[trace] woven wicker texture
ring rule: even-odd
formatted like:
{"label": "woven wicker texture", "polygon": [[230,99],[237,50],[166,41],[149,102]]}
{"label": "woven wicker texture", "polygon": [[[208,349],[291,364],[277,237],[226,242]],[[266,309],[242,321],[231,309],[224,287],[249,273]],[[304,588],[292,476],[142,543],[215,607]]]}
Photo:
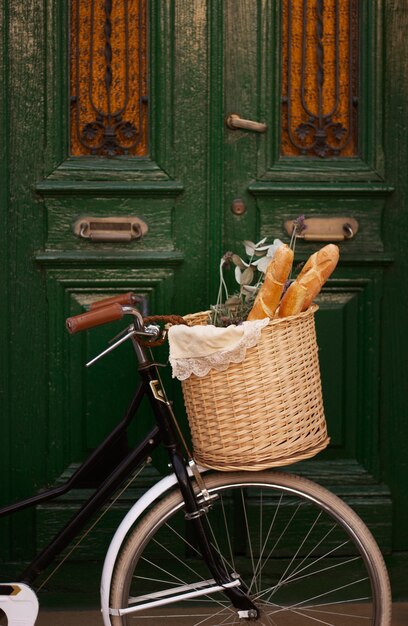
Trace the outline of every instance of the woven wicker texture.
{"label": "woven wicker texture", "polygon": [[[211,370],[207,376],[200,378],[194,375],[182,382],[184,398],[190,426],[196,461],[206,467],[228,471],[239,469],[257,470],[286,465],[313,456],[329,444],[323,409],[318,352],[314,322],[315,305],[307,311],[296,316],[272,320],[262,332],[261,339],[255,347],[248,349],[245,360],[238,364],[233,364],[224,372]],[[207,323],[208,316],[207,312],[184,317],[190,325]]]}

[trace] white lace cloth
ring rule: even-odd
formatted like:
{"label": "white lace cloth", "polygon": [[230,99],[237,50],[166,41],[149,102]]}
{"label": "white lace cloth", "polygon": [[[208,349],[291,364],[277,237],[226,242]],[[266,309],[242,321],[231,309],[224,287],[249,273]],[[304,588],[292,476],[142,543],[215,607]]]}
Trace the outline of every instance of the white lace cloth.
{"label": "white lace cloth", "polygon": [[173,376],[181,380],[185,380],[193,374],[200,377],[205,376],[212,368],[221,371],[226,370],[231,363],[238,363],[244,360],[247,349],[256,345],[259,339],[262,329],[270,322],[269,317],[261,320],[247,321],[238,326],[232,325],[225,328],[220,328],[210,325],[198,325],[189,327],[185,325],[175,325],[170,328],[168,335],[170,351],[169,359],[172,367]]}

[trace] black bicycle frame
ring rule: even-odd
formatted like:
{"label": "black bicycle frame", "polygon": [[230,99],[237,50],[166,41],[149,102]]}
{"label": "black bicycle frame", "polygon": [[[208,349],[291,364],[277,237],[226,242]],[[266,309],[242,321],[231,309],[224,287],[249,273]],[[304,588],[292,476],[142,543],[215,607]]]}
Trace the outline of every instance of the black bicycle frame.
{"label": "black bicycle frame", "polygon": [[[21,574],[19,581],[30,584],[53,562],[55,558],[85,526],[90,519],[112,496],[129,475],[145,462],[156,447],[162,442],[167,450],[185,505],[186,517],[194,527],[198,546],[209,569],[218,585],[223,585],[233,580],[218,555],[211,545],[203,517],[203,510],[196,497],[187,469],[187,464],[183,456],[178,439],[171,407],[162,388],[156,365],[148,360],[142,347],[132,338],[139,364],[140,383],[123,419],[64,485],[49,489],[39,494],[4,507],[0,508],[0,517],[5,516],[56,498],[81,485],[94,470],[97,465],[104,461],[121,438],[136,414],[144,397],[148,397],[156,419],[156,424],[139,444],[126,455],[111,472],[65,526],[34,559]],[[251,610],[253,615],[258,615],[258,611],[246,594],[243,586],[223,589],[235,607],[242,610]]]}
{"label": "black bicycle frame", "polygon": [[[155,426],[135,448],[129,452],[61,530],[50,542],[34,559],[20,576],[20,581],[31,584],[39,574],[51,564],[55,558],[85,526],[90,519],[112,496],[128,476],[145,461],[162,440],[158,426]],[[95,466],[107,460],[110,452],[123,435],[137,412],[143,398],[146,394],[145,386],[142,381],[138,387],[130,405],[122,420],[90,456],[81,465],[67,482],[60,486],[46,490],[34,496],[0,508],[0,518],[56,498],[65,494],[81,485],[93,473]]]}

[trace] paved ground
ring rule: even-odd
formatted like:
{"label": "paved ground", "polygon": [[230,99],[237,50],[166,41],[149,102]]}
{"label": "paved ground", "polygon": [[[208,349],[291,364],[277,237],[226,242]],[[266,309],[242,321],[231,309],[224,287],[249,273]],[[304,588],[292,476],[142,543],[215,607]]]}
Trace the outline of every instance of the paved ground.
{"label": "paved ground", "polygon": [[[102,621],[99,611],[42,611],[37,621],[36,626],[102,626]],[[393,615],[392,626],[408,626],[408,603],[398,603],[393,606]],[[177,626],[183,626],[180,620]]]}

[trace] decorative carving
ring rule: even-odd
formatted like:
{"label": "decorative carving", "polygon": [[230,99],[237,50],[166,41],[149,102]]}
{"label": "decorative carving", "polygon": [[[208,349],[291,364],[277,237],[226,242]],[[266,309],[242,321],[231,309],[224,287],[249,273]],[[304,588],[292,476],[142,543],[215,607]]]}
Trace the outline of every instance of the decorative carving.
{"label": "decorative carving", "polygon": [[70,62],[71,100],[71,155],[102,155],[106,156],[127,155],[143,156],[147,154],[147,14],[146,0],[71,0]]}
{"label": "decorative carving", "polygon": [[286,156],[304,156],[324,158],[342,156],[356,156],[358,149],[357,141],[358,71],[358,0],[283,0],[282,25],[283,53],[282,82],[282,124],[281,155]]}

